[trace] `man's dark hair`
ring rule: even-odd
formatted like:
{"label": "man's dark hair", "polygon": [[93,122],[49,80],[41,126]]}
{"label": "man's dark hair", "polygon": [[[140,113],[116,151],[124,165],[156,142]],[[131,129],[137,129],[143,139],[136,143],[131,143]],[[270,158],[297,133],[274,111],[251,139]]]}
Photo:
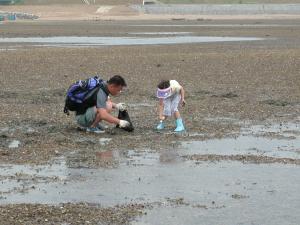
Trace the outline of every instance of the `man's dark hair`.
{"label": "man's dark hair", "polygon": [[118,86],[126,87],[127,85],[124,79],[124,78],[119,75],[115,75],[109,79],[107,83],[110,84],[114,84]]}
{"label": "man's dark hair", "polygon": [[170,87],[170,81],[168,80],[162,80],[158,85],[157,87],[160,89],[164,89]]}

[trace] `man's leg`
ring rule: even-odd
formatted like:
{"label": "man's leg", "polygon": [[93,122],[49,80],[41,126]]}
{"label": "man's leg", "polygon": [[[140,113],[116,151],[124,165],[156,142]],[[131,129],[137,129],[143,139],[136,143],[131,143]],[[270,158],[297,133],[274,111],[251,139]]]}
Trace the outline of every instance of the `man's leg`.
{"label": "man's leg", "polygon": [[[108,99],[106,103],[106,109],[108,113],[111,113],[113,110],[113,105],[110,99]],[[104,130],[108,128],[108,126],[100,121],[97,127],[102,130]]]}
{"label": "man's leg", "polygon": [[111,100],[109,98],[106,103],[106,108],[108,113],[111,113],[113,110],[113,104]]}
{"label": "man's leg", "polygon": [[97,127],[91,127],[96,117],[97,112],[96,107],[91,107],[86,110],[85,114],[80,115],[76,116],[77,123],[82,126],[85,127],[87,132],[100,133],[104,133],[104,130],[101,129]]}
{"label": "man's leg", "polygon": [[92,107],[88,108],[84,114],[78,115],[76,116],[76,120],[79,125],[83,127],[90,127],[94,120],[95,120],[96,116],[96,109],[95,107]]}

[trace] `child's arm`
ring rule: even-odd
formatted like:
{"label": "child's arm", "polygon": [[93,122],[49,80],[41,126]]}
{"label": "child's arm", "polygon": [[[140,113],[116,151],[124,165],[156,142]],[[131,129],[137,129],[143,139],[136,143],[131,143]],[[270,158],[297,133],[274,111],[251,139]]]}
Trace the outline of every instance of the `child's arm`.
{"label": "child's arm", "polygon": [[180,91],[181,99],[181,103],[182,107],[184,107],[186,103],[185,100],[185,91],[183,87],[181,87]]}

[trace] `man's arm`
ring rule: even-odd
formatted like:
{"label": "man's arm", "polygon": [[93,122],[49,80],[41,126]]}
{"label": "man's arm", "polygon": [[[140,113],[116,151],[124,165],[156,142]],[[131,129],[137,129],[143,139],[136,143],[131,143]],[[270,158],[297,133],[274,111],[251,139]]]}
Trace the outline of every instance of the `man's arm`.
{"label": "man's arm", "polygon": [[101,120],[104,120],[110,123],[119,124],[120,122],[121,121],[117,118],[109,114],[105,108],[96,108],[97,112],[96,110],[96,117],[92,125],[92,127],[96,127]]}

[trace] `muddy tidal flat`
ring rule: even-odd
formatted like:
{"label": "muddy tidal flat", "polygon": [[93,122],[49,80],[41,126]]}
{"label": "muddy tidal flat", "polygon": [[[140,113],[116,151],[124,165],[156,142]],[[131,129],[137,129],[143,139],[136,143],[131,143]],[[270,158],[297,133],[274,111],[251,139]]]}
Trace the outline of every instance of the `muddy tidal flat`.
{"label": "muddy tidal flat", "polygon": [[[109,21],[37,21],[10,23],[0,23],[0,195],[0,218],[1,224],[164,224],[263,224],[298,225],[300,220],[300,171],[300,20],[223,20]],[[106,79],[115,74],[120,74],[125,78],[128,86],[120,96],[112,97],[113,101],[127,103],[130,116],[136,129],[132,134],[110,125],[104,134],[90,134],[78,128],[73,115],[67,116],[63,112],[65,94],[68,86],[74,82],[97,74]],[[162,78],[178,80],[186,90],[186,107],[179,108],[186,127],[186,132],[174,134],[175,121],[169,118],[165,130],[159,133],[155,129],[157,122],[157,100],[155,96],[156,85]]]}

